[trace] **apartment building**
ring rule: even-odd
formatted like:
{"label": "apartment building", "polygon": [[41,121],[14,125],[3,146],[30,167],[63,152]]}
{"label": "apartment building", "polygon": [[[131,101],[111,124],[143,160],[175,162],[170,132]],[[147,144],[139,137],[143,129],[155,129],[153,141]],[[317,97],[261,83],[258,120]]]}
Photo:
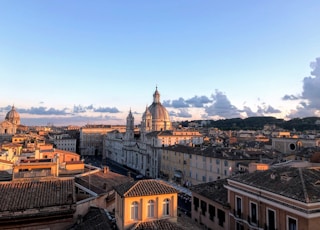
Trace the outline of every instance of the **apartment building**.
{"label": "apartment building", "polygon": [[164,179],[176,181],[178,183],[188,185],[194,185],[220,179],[227,178],[239,172],[239,164],[244,163],[257,162],[257,157],[252,156],[240,151],[228,148],[212,147],[212,146],[200,148],[201,147],[194,147],[179,145],[174,146],[169,146],[162,148],[162,154],[160,174]]}
{"label": "apartment building", "polygon": [[63,150],[72,152],[76,152],[77,141],[76,138],[72,138],[69,134],[53,134],[53,135],[49,137],[51,142],[55,145],[56,148]]}
{"label": "apartment building", "polygon": [[192,192],[192,199],[191,216],[194,221],[203,225],[206,229],[211,230],[216,230],[229,229],[229,215],[230,207],[228,201],[228,197],[227,190],[224,186],[228,183],[226,179],[222,179],[211,182],[199,184],[189,188]]}
{"label": "apartment building", "polygon": [[315,168],[280,167],[264,171],[257,171],[253,173],[230,178],[228,180],[228,184],[224,186],[227,188],[230,207],[230,229],[264,229],[273,230],[278,229],[293,230],[297,230],[301,229],[308,230],[318,229],[320,224],[320,171]]}
{"label": "apartment building", "polygon": [[109,132],[114,130],[118,130],[124,133],[126,126],[122,126],[100,125],[87,125],[85,126],[80,128],[80,155],[83,156],[83,155],[88,156],[102,156],[103,150],[103,137]]}

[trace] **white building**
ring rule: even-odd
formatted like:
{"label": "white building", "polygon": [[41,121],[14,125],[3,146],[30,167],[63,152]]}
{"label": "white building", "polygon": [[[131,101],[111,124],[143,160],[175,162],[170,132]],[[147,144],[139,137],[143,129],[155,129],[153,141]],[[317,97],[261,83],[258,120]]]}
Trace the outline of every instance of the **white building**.
{"label": "white building", "polygon": [[103,143],[103,137],[109,132],[115,130],[124,131],[126,127],[124,126],[101,125],[86,125],[86,126],[80,128],[80,155],[93,156],[95,156],[102,155]]}
{"label": "white building", "polygon": [[157,178],[160,170],[162,148],[166,146],[178,144],[191,145],[199,145],[203,143],[203,136],[197,131],[191,130],[173,130],[169,115],[166,109],[160,102],[160,94],[156,87],[156,90],[153,95],[153,103],[148,107],[146,109],[142,117],[141,128],[139,133],[136,132],[134,126],[134,118],[130,110],[127,118],[126,131],[125,133],[117,132],[110,132],[105,136],[103,148],[103,153],[105,157],[125,165],[138,171],[142,174],[153,178]]}
{"label": "white building", "polygon": [[54,134],[51,140],[52,140],[56,148],[59,149],[72,152],[76,152],[76,146],[77,140],[74,138],[70,137],[70,135],[66,134]]}

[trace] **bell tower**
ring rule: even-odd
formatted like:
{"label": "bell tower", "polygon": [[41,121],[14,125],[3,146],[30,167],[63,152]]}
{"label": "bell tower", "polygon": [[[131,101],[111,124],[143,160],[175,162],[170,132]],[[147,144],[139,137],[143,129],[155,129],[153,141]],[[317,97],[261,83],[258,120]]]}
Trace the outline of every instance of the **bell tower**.
{"label": "bell tower", "polygon": [[131,108],[127,117],[126,128],[126,139],[128,139],[129,140],[134,138],[134,118],[132,114],[131,110]]}

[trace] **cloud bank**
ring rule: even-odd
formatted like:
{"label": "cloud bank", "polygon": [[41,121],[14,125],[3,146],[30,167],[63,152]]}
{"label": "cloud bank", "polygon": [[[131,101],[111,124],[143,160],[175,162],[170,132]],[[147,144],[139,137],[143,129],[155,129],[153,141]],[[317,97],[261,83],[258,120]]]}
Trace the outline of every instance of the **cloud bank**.
{"label": "cloud bank", "polygon": [[310,66],[312,70],[310,73],[310,76],[308,76],[303,79],[303,83],[302,90],[301,94],[296,96],[292,95],[285,95],[282,100],[298,100],[299,104],[297,105],[295,110],[291,111],[287,118],[305,117],[312,116],[320,116],[320,56],[316,60],[310,63]]}
{"label": "cloud bank", "polygon": [[[196,95],[190,98],[186,98],[180,97],[176,99],[166,100],[162,103],[168,110],[172,120],[210,119],[241,118],[256,116],[279,116],[282,112],[280,109],[259,100],[259,104],[255,106],[255,108],[245,105],[241,108],[234,105],[230,100],[226,94],[216,88],[214,92],[210,96],[204,95]],[[89,123],[124,124],[128,111],[124,112],[115,107],[87,105],[75,105],[71,108],[64,108],[60,109],[43,106],[45,102],[40,102],[41,106],[26,108],[16,108],[21,117],[21,121],[28,125],[45,125],[48,123],[60,125],[77,124],[81,125]],[[302,83],[302,90],[300,94],[285,94],[281,99],[285,102],[296,102],[296,107],[287,114],[285,118],[290,118],[316,116],[320,116],[320,58],[316,58],[310,65],[311,69],[310,76],[304,77]],[[9,105],[4,107],[0,107],[0,114],[4,115],[13,107]],[[133,112],[136,123],[140,122],[143,111],[139,112]]]}

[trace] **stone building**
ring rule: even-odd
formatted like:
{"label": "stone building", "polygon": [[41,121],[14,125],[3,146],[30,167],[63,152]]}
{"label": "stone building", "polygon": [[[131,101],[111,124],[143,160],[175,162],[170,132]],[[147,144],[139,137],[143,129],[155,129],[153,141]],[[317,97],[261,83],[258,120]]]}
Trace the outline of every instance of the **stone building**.
{"label": "stone building", "polygon": [[163,147],[162,151],[162,155],[160,173],[161,177],[168,180],[172,180],[179,184],[188,185],[196,185],[196,184],[208,182],[229,177],[240,172],[240,168],[239,165],[245,163],[256,162],[258,158],[237,150],[228,148],[214,147],[210,146],[201,148],[181,145]]}
{"label": "stone building", "polygon": [[199,145],[203,143],[203,136],[198,131],[192,130],[179,130],[173,129],[169,114],[165,107],[160,103],[160,94],[157,87],[153,95],[153,101],[151,105],[147,107],[142,117],[141,127],[139,133],[134,126],[134,118],[131,111],[131,109],[127,117],[126,130],[124,133],[118,132],[110,132],[105,136],[103,148],[104,157],[125,165],[140,172],[142,174],[149,177],[155,178],[159,177],[162,149],[163,147],[177,144],[192,145]]}
{"label": "stone building", "polygon": [[211,230],[218,230],[229,229],[229,215],[230,209],[228,201],[228,194],[225,185],[227,185],[227,179],[222,179],[211,182],[199,184],[189,188],[192,192],[192,207],[191,214],[193,221],[197,222],[205,226],[206,229]]}
{"label": "stone building", "polygon": [[102,155],[103,147],[103,139],[106,134],[111,131],[116,130],[118,130],[123,133],[126,127],[124,126],[101,125],[87,125],[85,126],[80,128],[80,155],[83,156],[100,156]]}
{"label": "stone building", "polygon": [[303,138],[288,138],[279,137],[275,138],[272,138],[272,147],[273,149],[285,154],[289,154],[296,153],[302,150],[303,148],[308,147],[320,147],[320,138],[307,138],[309,139]]}
{"label": "stone building", "polygon": [[9,135],[10,136],[16,134],[18,127],[20,124],[20,116],[18,112],[16,110],[14,106],[12,106],[12,109],[7,113],[4,121],[0,122],[0,135],[3,136]]}
{"label": "stone building", "polygon": [[230,229],[268,229],[272,230],[279,229],[302,229],[309,230],[318,229],[320,224],[320,171],[315,168],[280,167],[264,171],[257,171],[253,173],[230,178],[228,179],[228,183],[225,187],[227,188],[230,207]]}

